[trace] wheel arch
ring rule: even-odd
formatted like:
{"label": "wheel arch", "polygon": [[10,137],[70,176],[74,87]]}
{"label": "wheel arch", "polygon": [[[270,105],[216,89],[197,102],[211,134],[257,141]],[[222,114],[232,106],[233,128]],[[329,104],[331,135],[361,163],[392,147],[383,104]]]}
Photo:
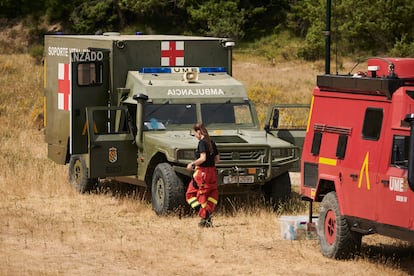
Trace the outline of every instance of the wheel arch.
{"label": "wheel arch", "polygon": [[331,175],[320,175],[320,176],[315,197],[315,201],[320,202],[322,201],[325,195],[331,192],[336,192],[337,201],[342,214],[343,207],[342,209],[343,203],[343,195],[342,191],[340,187],[341,183],[340,181],[340,177],[336,177]]}
{"label": "wheel arch", "polygon": [[318,181],[317,190],[315,196],[315,201],[320,202],[322,201],[324,196],[330,192],[335,191],[336,191],[335,183],[334,179],[333,179],[329,177],[323,177],[321,176]]}
{"label": "wheel arch", "polygon": [[145,175],[145,182],[147,186],[147,187],[151,188],[154,171],[157,165],[161,163],[169,163],[164,153],[158,152],[154,155],[153,155],[149,163],[148,164],[147,169]]}

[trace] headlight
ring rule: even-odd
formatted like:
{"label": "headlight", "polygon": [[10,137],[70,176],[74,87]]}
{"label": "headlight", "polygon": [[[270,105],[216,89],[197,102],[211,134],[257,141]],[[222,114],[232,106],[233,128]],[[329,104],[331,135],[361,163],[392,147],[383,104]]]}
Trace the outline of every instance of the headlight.
{"label": "headlight", "polygon": [[193,150],[180,150],[177,155],[178,159],[191,160],[195,158],[195,151]]}

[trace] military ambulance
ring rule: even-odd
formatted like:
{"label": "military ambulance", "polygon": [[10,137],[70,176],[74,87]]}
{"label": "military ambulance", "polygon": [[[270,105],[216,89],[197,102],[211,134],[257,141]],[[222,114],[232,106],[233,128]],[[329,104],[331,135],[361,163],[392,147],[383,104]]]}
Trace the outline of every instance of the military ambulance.
{"label": "military ambulance", "polygon": [[207,37],[149,35],[121,35],[117,33],[106,33],[102,35],[49,35],[45,37],[44,89],[45,101],[45,139],[48,145],[48,157],[59,164],[69,164],[69,178],[72,185],[81,192],[86,192],[95,186],[100,180],[111,179],[146,187],[151,191],[153,208],[157,214],[165,214],[178,208],[185,203],[185,192],[191,176],[185,166],[194,159],[197,141],[190,131],[195,122],[204,122],[218,147],[222,161],[217,165],[220,194],[237,193],[264,192],[267,199],[274,202],[289,197],[291,189],[289,170],[298,160],[298,147],[277,137],[277,109],[272,110],[266,131],[261,130],[253,104],[248,99],[245,87],[232,77],[232,49],[234,42],[227,39]]}

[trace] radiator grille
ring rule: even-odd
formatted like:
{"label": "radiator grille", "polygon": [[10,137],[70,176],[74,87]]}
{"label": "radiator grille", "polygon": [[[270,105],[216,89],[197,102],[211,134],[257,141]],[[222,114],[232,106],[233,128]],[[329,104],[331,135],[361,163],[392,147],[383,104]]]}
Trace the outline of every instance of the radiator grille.
{"label": "radiator grille", "polygon": [[228,161],[233,160],[237,160],[246,161],[253,160],[258,161],[264,158],[265,156],[265,151],[262,149],[258,150],[237,150],[239,151],[220,150],[220,160]]}

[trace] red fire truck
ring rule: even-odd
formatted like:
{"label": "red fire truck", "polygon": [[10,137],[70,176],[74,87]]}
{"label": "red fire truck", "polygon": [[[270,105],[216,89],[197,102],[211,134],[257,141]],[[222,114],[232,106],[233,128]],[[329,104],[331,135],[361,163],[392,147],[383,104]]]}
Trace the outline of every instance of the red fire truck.
{"label": "red fire truck", "polygon": [[[314,90],[302,154],[301,193],[304,199],[313,202],[321,202],[317,227],[321,252],[325,256],[333,258],[343,258],[351,256],[360,249],[362,236],[375,233],[413,242],[414,238],[414,58],[370,58],[368,62],[368,72],[352,75],[337,75],[325,74],[317,77],[317,86]],[[312,204],[310,204],[310,220],[312,217]]]}

